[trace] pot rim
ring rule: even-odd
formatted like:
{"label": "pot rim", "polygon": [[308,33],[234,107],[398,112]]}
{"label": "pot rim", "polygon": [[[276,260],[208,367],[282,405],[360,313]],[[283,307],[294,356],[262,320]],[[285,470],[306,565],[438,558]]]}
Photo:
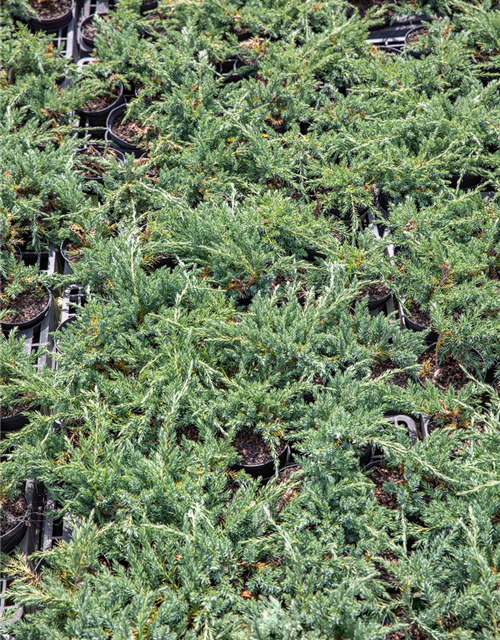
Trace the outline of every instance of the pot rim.
{"label": "pot rim", "polygon": [[18,419],[22,416],[24,416],[32,411],[32,410],[31,406],[30,408],[6,417],[4,417],[0,416],[0,423],[2,426],[6,423],[12,422]]}
{"label": "pot rim", "polygon": [[59,347],[59,341],[57,338],[57,333],[63,329],[69,324],[77,318],[77,314],[73,314],[68,316],[65,320],[59,323],[53,333],[54,335],[53,342],[54,340],[54,347],[57,353],[61,354]]}
{"label": "pot rim", "polygon": [[[26,509],[23,515],[21,520],[11,529],[7,531],[0,536],[0,548],[5,549],[5,542],[12,538],[17,538],[20,532],[25,530],[28,524],[29,520],[31,516],[31,509],[24,490],[19,491],[19,495],[22,495],[26,505]],[[7,553],[8,553],[14,548],[18,545],[25,533],[21,536]]]}
{"label": "pot rim", "polygon": [[408,36],[411,34],[421,30],[429,31],[429,27],[428,26],[424,24],[419,24],[421,25],[416,25],[411,28],[405,35],[404,40],[404,45],[405,47],[409,45],[408,40]]}
{"label": "pot rim", "polygon": [[43,30],[49,28],[57,31],[68,25],[73,17],[75,6],[74,0],[72,0],[70,9],[66,12],[58,16],[44,19],[37,16],[30,16],[28,19],[29,24],[34,28]]}
{"label": "pot rim", "polygon": [[118,95],[114,101],[107,106],[97,110],[89,111],[82,109],[79,110],[79,113],[88,118],[94,117],[98,117],[100,115],[104,115],[109,113],[122,104],[123,100],[124,88],[122,83],[118,84],[119,91]]}
{"label": "pot rim", "polygon": [[141,148],[136,144],[128,142],[124,139],[112,132],[112,126],[118,117],[125,112],[128,103],[122,103],[111,110],[107,116],[106,125],[106,131],[105,138],[106,142],[113,141],[121,147],[121,151],[140,152],[142,156],[144,153],[143,148]]}
{"label": "pot rim", "polygon": [[79,27],[79,32],[82,40],[89,48],[93,48],[94,44],[94,38],[89,38],[84,35],[84,27],[93,20],[95,16],[102,17],[110,14],[107,12],[101,12],[95,11],[95,12],[84,18],[81,23]]}
{"label": "pot rim", "polygon": [[24,321],[20,323],[10,323],[6,321],[1,321],[0,323],[2,330],[11,330],[17,328],[22,330],[34,327],[41,323],[49,311],[52,303],[52,293],[45,284],[37,283],[48,293],[48,300],[46,305],[43,310],[39,313],[33,318],[29,320]]}
{"label": "pot rim", "polygon": [[[89,146],[96,148],[105,149],[109,149],[117,154],[117,160],[120,164],[124,164],[125,158],[123,152],[119,149],[110,145],[106,142],[102,144],[93,144]],[[104,176],[103,174],[91,175],[89,176],[82,173],[82,179],[85,181],[97,181],[102,182]],[[77,149],[77,154],[83,154],[89,145],[85,145],[85,146]],[[61,253],[64,259],[66,259],[63,253],[63,248],[62,246],[65,241],[70,239],[66,238],[62,241],[60,248]]]}
{"label": "pot rim", "polygon": [[86,56],[81,58],[77,61],[76,66],[81,68],[87,64],[93,64],[98,62],[98,58],[91,56]]}
{"label": "pot rim", "polygon": [[416,327],[420,328],[416,330],[428,330],[432,329],[432,325],[423,325],[416,322],[411,319],[410,313],[407,308],[403,303],[401,307],[404,319],[410,324]]}
{"label": "pot rim", "polygon": [[[271,459],[261,463],[242,463],[238,462],[237,467],[244,469],[250,468],[253,469],[261,467],[274,463],[274,459],[272,457]],[[290,447],[289,443],[287,441],[283,448],[280,452],[277,457],[279,459],[286,453],[289,451]]]}

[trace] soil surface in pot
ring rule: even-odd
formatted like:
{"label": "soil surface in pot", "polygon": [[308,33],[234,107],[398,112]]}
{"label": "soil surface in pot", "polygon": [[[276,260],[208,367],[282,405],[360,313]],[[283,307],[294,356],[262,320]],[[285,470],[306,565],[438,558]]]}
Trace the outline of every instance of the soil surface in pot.
{"label": "soil surface in pot", "polygon": [[4,535],[13,529],[24,519],[27,509],[27,504],[24,495],[20,494],[12,499],[9,499],[1,502],[0,525],[0,535]]}
{"label": "soil surface in pot", "polygon": [[[266,444],[261,435],[256,433],[249,428],[238,431],[234,439],[233,444],[240,454],[239,464],[244,465],[256,465],[268,463],[273,459],[270,447]],[[277,453],[280,453],[287,443],[283,440],[281,440]]]}
{"label": "soil surface in pot", "polygon": [[104,149],[91,145],[78,153],[79,163],[84,169],[83,173],[86,178],[91,178],[96,176],[96,174],[104,174],[105,168],[102,163],[102,160],[113,158],[118,160],[119,156],[113,148],[107,147]]}
{"label": "soil surface in pot", "polygon": [[451,386],[458,390],[465,386],[469,381],[466,375],[460,367],[459,363],[451,356],[447,357],[442,364],[438,364],[435,349],[429,353],[423,354],[418,360],[422,366],[418,373],[419,377],[423,382],[429,380],[438,387],[445,390]]}
{"label": "soil surface in pot", "polygon": [[[302,482],[292,482],[293,486],[287,487],[284,493],[278,501],[276,508],[279,513],[289,502],[301,492],[302,488]],[[294,475],[301,470],[300,465],[293,465],[284,468],[278,473],[277,484],[287,484]]]}
{"label": "soil surface in pot", "polygon": [[36,286],[22,292],[15,299],[0,300],[0,310],[10,310],[2,320],[12,324],[18,324],[29,321],[44,311],[49,301],[49,293],[41,286]]}
{"label": "soil surface in pot", "polygon": [[81,248],[75,243],[71,241],[67,243],[65,250],[65,256],[67,261],[71,264],[77,263],[79,261],[83,258],[83,253]]}
{"label": "soil surface in pot", "polygon": [[29,3],[36,13],[39,19],[44,20],[53,19],[66,14],[71,10],[72,4],[71,0],[29,0]]}
{"label": "soil surface in pot", "polygon": [[30,409],[30,401],[25,401],[9,408],[6,406],[0,406],[0,414],[1,418],[8,418],[22,414],[28,412]]}
{"label": "soil surface in pot", "polygon": [[371,300],[375,301],[382,299],[391,294],[391,290],[385,285],[381,283],[374,283],[364,286],[358,297],[360,300],[368,295],[370,301]]}
{"label": "soil surface in pot", "polygon": [[427,27],[422,27],[420,28],[415,30],[409,33],[406,39],[406,43],[411,46],[418,42],[420,38],[421,38],[427,35],[429,31]]}
{"label": "soil surface in pot", "polygon": [[[393,370],[397,368],[395,364],[391,361],[385,361],[381,362],[374,362],[371,367],[372,379],[377,378],[387,372]],[[388,380],[389,383],[397,386],[403,388],[407,388],[410,377],[408,373],[404,372],[395,373]]]}
{"label": "soil surface in pot", "polygon": [[[399,586],[394,576],[391,572],[391,570],[382,565],[380,562],[374,562],[375,566],[379,573],[379,579],[387,584],[391,587],[394,592],[399,592]],[[396,556],[393,552],[389,551],[384,551],[379,554],[381,558],[395,567],[399,564],[399,562]]]}
{"label": "soil surface in pot", "polygon": [[153,12],[144,17],[148,24],[148,29],[154,30],[155,33],[162,35],[167,35],[167,29],[162,25],[162,21],[163,21],[165,17],[162,13],[158,11]]}
{"label": "soil surface in pot", "polygon": [[407,627],[403,630],[393,631],[385,635],[383,639],[387,640],[426,640],[426,636],[422,633],[414,623],[405,626]]}
{"label": "soil surface in pot", "polygon": [[144,129],[138,120],[129,119],[124,123],[120,121],[115,121],[112,126],[112,131],[114,135],[132,145],[137,145],[143,137],[145,133]]}
{"label": "soil surface in pot", "polygon": [[[280,288],[283,290],[289,284],[293,281],[292,277],[280,270],[277,270],[275,277],[271,281],[269,287],[272,295],[276,290]],[[300,304],[304,305],[306,301],[308,292],[305,286],[302,286],[297,292],[297,298]],[[299,279],[302,283],[305,278],[300,277]]]}
{"label": "soil surface in pot", "polygon": [[83,105],[82,110],[88,112],[93,112],[100,111],[108,107],[116,101],[119,96],[120,91],[119,87],[110,87],[103,93],[99,94],[90,100]]}
{"label": "soil surface in pot", "polygon": [[[82,33],[84,37],[90,40],[93,40],[96,34],[96,26],[93,19],[91,20],[90,20],[83,26]],[[101,18],[106,18],[107,14],[99,14]]]}
{"label": "soil surface in pot", "polygon": [[199,433],[198,428],[194,425],[186,425],[176,430],[176,439],[178,446],[182,446],[182,442],[184,438],[190,441],[197,442],[199,441]]}
{"label": "soil surface in pot", "polygon": [[429,312],[423,310],[416,304],[412,303],[407,309],[408,316],[412,322],[421,326],[427,327],[431,327],[431,321]]}
{"label": "soil surface in pot", "polygon": [[386,483],[402,484],[404,481],[404,477],[401,469],[391,469],[380,466],[378,467],[374,467],[370,472],[370,478],[375,484],[374,492],[377,503],[381,506],[391,509],[398,509],[398,504],[397,499],[394,493],[388,491],[385,487]]}
{"label": "soil surface in pot", "polygon": [[[350,0],[350,5],[358,9],[362,18],[369,9],[383,7],[387,5],[394,5],[394,0]],[[393,11],[388,9],[384,17],[388,19],[392,17],[394,13]]]}

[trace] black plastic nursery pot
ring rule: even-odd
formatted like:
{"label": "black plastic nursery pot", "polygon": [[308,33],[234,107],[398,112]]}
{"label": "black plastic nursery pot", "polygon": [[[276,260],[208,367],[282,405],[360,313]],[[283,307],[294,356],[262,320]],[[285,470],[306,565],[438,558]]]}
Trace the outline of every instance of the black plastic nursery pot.
{"label": "black plastic nursery pot", "polygon": [[70,251],[70,246],[72,242],[68,237],[60,244],[60,250],[61,256],[65,265],[65,272],[72,273],[72,264],[74,264],[75,260],[71,260],[71,256],[68,252]]}
{"label": "black plastic nursery pot", "polygon": [[121,83],[118,87],[118,93],[116,94],[116,98],[103,108],[95,110],[80,109],[79,113],[81,117],[86,119],[89,126],[105,127],[109,114],[116,108],[125,102],[123,85]]}
{"label": "black plastic nursery pot", "polygon": [[363,453],[360,458],[360,465],[364,471],[368,471],[374,467],[379,466],[383,463],[384,459],[383,451],[374,445],[369,445]]}
{"label": "black plastic nursery pot", "polygon": [[[144,35],[148,37],[163,36],[168,34],[166,28],[162,24],[163,14],[159,11],[153,11],[145,15],[145,19],[147,22],[147,24],[143,26],[143,31]],[[139,83],[136,87],[136,97],[142,85]]]}
{"label": "black plastic nursery pot", "polygon": [[371,315],[376,315],[381,312],[386,312],[388,303],[392,298],[392,292],[386,286],[379,283],[375,283],[371,285],[365,286],[357,298],[353,302],[350,309],[353,314],[355,310],[355,302],[364,299],[368,296],[368,308]]}
{"label": "black plastic nursery pot", "polygon": [[[92,151],[94,151],[95,157],[103,158],[108,155],[114,157],[122,165],[125,161],[124,154],[118,149],[103,145],[95,145],[88,145],[77,150],[77,154],[80,156],[89,158],[89,162],[85,164],[85,172],[83,176],[83,181],[103,182],[103,173],[98,166],[94,167],[91,166]],[[65,251],[64,243],[68,241],[64,240],[61,246],[61,253],[65,261],[67,261]]]}
{"label": "black plastic nursery pot", "polygon": [[84,19],[81,24],[79,29],[81,42],[89,49],[92,50],[94,47],[94,37],[86,36],[86,31],[89,26],[93,21],[96,15],[103,18],[109,14],[103,12],[103,13],[92,14]]}
{"label": "black plastic nursery pot", "polygon": [[21,493],[25,506],[25,510],[24,515],[21,516],[19,520],[15,525],[0,536],[0,549],[2,553],[10,553],[22,540],[26,532],[29,519],[30,516],[28,504],[23,493]]}
{"label": "black plastic nursery pot", "polygon": [[383,212],[385,218],[388,218],[388,209],[391,202],[391,199],[389,195],[383,192],[378,192],[377,199],[376,203],[378,208]]}
{"label": "black plastic nursery pot", "polygon": [[451,178],[450,185],[451,187],[456,189],[457,187],[462,190],[472,190],[476,188],[481,185],[484,185],[485,190],[491,186],[486,184],[484,180],[481,176],[473,175],[467,173],[463,175],[455,175]]}
{"label": "black plastic nursery pot", "polygon": [[297,478],[293,478],[294,475],[302,470],[302,465],[295,463],[288,463],[281,468],[275,481],[280,485],[284,485],[286,487],[285,491],[281,497],[277,502],[276,507],[277,512],[281,512],[288,503],[301,492],[303,484],[301,477]]}
{"label": "black plastic nursery pot", "polygon": [[439,338],[439,334],[431,327],[424,325],[418,323],[412,320],[407,311],[403,307],[402,314],[402,320],[405,327],[410,330],[418,332],[430,330],[425,340],[425,341],[428,346],[432,346],[436,344]]}
{"label": "black plastic nursery pot", "polygon": [[[235,470],[243,470],[253,477],[259,477],[268,478],[274,475],[275,471],[275,467],[274,460],[270,460],[260,464],[243,464],[239,463],[235,465]],[[278,456],[279,468],[283,467],[287,461],[290,455],[290,448],[287,442]]]}
{"label": "black plastic nursery pot", "polygon": [[369,310],[372,311],[377,311],[382,310],[390,299],[392,294],[390,293],[382,298],[376,299],[378,298],[370,298],[368,302]]}
{"label": "black plastic nursery pot", "polygon": [[[387,229],[387,225],[383,222],[379,222],[381,221],[375,223],[377,229],[380,236],[381,237],[385,235]],[[388,220],[389,218],[389,214],[387,209],[380,204],[377,207],[377,208],[381,215],[384,220]]]}
{"label": "black plastic nursery pot", "polygon": [[279,472],[279,475],[288,470],[293,469],[296,471],[300,470],[302,467],[300,464],[293,462],[285,464],[283,467],[282,466]]}
{"label": "black plastic nursery pot", "polygon": [[[415,419],[410,416],[395,412],[391,412],[383,416],[388,423],[399,424],[406,426],[411,445],[413,445],[420,439],[424,439],[428,434],[428,421],[427,417],[420,418],[418,427]],[[367,471],[374,467],[379,466],[384,462],[384,452],[375,445],[369,445],[360,458],[360,464],[363,470]]]}
{"label": "black plastic nursery pot", "polygon": [[32,328],[38,325],[42,322],[49,312],[52,302],[52,295],[50,291],[46,287],[42,285],[47,295],[47,302],[43,310],[33,317],[28,320],[20,322],[13,322],[1,321],[0,324],[3,331],[9,331],[15,329],[23,330],[27,329]]}
{"label": "black plastic nursery pot", "polygon": [[[66,10],[62,13],[53,17],[47,18],[31,17],[28,21],[29,25],[33,30],[51,33],[57,32],[67,26],[72,21],[74,10],[74,4],[72,1],[70,8]],[[58,4],[57,2],[52,4]]]}
{"label": "black plastic nursery pot", "polygon": [[13,245],[13,251],[15,255],[16,261],[19,262],[22,260],[23,256],[23,252],[21,247],[17,243]]}
{"label": "black plastic nursery pot", "polygon": [[61,334],[67,327],[70,323],[74,321],[77,317],[76,315],[72,315],[58,325],[54,333],[54,346],[57,353],[61,353],[59,346],[59,338]]}
{"label": "black plastic nursery pot", "polygon": [[273,469],[273,474],[265,480],[270,480],[274,478],[279,482],[283,481],[283,477],[291,471],[292,473],[300,471],[302,469],[302,465],[291,461],[293,458],[290,453],[288,461],[284,465],[280,467],[277,478],[275,475]]}
{"label": "black plastic nursery pot", "polygon": [[425,36],[428,32],[428,27],[424,25],[418,25],[407,32],[404,40],[405,52],[410,55],[416,58],[420,58],[427,53],[421,50],[414,50],[412,47],[413,43],[418,40],[421,36]]}
{"label": "black plastic nursery pot", "polygon": [[132,143],[117,135],[113,131],[113,127],[116,122],[120,120],[125,112],[126,104],[119,105],[109,113],[106,124],[106,133],[105,138],[107,142],[112,141],[116,145],[124,152],[134,153],[134,155],[138,158],[144,155],[144,149],[139,147],[136,143]]}
{"label": "black plastic nursery pot", "polygon": [[77,63],[77,66],[81,68],[88,64],[93,64],[97,62],[97,58],[90,56],[86,56],[80,58]]}
{"label": "black plastic nursery pot", "polygon": [[216,70],[220,75],[224,77],[224,82],[227,83],[237,82],[250,75],[255,68],[255,65],[238,57],[233,58],[228,58],[225,60],[216,62]]}
{"label": "black plastic nursery pot", "polygon": [[143,14],[149,11],[151,11],[157,8],[158,6],[158,0],[143,0],[145,1],[141,3],[140,10],[142,15]]}
{"label": "black plastic nursery pot", "polygon": [[152,258],[150,262],[147,267],[148,271],[152,272],[163,267],[166,267],[170,269],[174,269],[177,266],[178,262],[176,258],[170,255],[159,255],[159,256]]}
{"label": "black plastic nursery pot", "polygon": [[395,424],[400,424],[406,426],[411,444],[414,445],[419,438],[419,430],[417,426],[416,421],[411,417],[407,415],[394,412],[387,414],[384,416],[387,422]]}
{"label": "black plastic nursery pot", "polygon": [[[391,298],[392,294],[390,290],[384,295],[382,289],[381,289],[379,294],[373,293],[369,293],[368,306],[370,311],[378,311],[383,309]],[[384,290],[389,288],[384,286]]]}
{"label": "black plastic nursery pot", "polygon": [[21,412],[5,417],[0,416],[0,439],[4,438],[4,435],[18,431],[24,427],[27,424],[28,420],[26,412]]}

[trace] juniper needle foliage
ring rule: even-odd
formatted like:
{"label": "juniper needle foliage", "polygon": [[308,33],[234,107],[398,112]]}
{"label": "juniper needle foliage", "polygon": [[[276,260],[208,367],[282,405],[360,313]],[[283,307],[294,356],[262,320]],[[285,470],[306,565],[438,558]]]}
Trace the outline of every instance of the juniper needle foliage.
{"label": "juniper needle foliage", "polygon": [[[1,4],[0,59],[0,223],[2,299],[8,302],[36,281],[52,289],[55,308],[67,286],[78,284],[87,301],[35,356],[28,354],[16,329],[0,340],[2,417],[21,405],[29,420],[22,429],[1,438],[2,496],[12,497],[27,478],[37,480],[53,500],[45,515],[70,524],[72,537],[27,558],[19,551],[1,558],[12,602],[25,608],[23,618],[4,627],[18,640],[334,640],[496,640],[500,635],[500,478],[497,465],[500,454],[500,8],[491,0],[321,0],[160,0],[152,10],[138,0],[115,0],[106,17],[95,20],[94,62],[79,67],[45,34],[28,29],[31,2],[10,0]],[[126,97],[120,131],[137,152],[99,157],[103,130],[86,126],[81,114],[96,97],[105,104]],[[398,51],[372,43],[375,30],[409,21],[424,25],[424,34]],[[21,253],[45,254],[66,240],[67,267],[47,277],[21,261]],[[240,467],[254,441],[260,442],[272,464],[269,478],[255,477]],[[386,419],[393,413],[410,415],[428,436],[415,441],[403,424]],[[286,478],[278,469],[286,443],[300,469]],[[43,351],[51,349],[51,367],[32,366]],[[373,302],[392,297],[386,313],[373,314]],[[370,450],[380,464],[368,469],[361,462]],[[398,310],[421,330],[403,328]],[[89,180],[89,166],[101,179]]]}

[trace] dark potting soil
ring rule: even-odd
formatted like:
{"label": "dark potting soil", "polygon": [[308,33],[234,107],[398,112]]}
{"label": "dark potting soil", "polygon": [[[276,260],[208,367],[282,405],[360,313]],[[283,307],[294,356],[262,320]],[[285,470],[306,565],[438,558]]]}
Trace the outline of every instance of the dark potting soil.
{"label": "dark potting soil", "polygon": [[110,147],[107,147],[103,150],[97,147],[90,145],[78,154],[80,163],[86,170],[84,173],[85,177],[89,178],[94,177],[98,174],[103,174],[105,169],[101,162],[103,160],[107,158],[113,158],[118,159],[118,155],[115,150]]}
{"label": "dark potting soil", "polygon": [[[395,364],[391,361],[383,361],[381,362],[374,362],[371,367],[372,378],[377,378],[387,372],[397,368]],[[407,388],[410,377],[408,373],[403,372],[399,372],[394,374],[388,381],[389,383],[397,386],[403,388]]]}
{"label": "dark potting soil", "polygon": [[[279,288],[283,289],[294,280],[292,278],[289,274],[284,273],[280,270],[277,270],[276,275],[272,280],[270,284],[270,291],[272,295],[275,291]],[[298,291],[296,295],[299,302],[302,306],[304,304],[307,298],[307,290],[305,287],[301,287]],[[303,282],[303,277],[299,279]]]}
{"label": "dark potting soil", "polygon": [[[96,34],[96,25],[93,19],[90,19],[83,27],[82,32],[85,38],[90,39],[88,40],[93,40]],[[98,16],[105,19],[106,19],[107,15],[108,14],[102,13]]]}
{"label": "dark potting soil", "polygon": [[381,283],[372,283],[365,286],[362,290],[357,299],[361,299],[368,296],[370,300],[379,300],[384,298],[390,294],[391,290],[385,285]]}
{"label": "dark potting soil", "polygon": [[145,17],[146,21],[150,24],[150,28],[154,30],[157,33],[161,35],[167,35],[167,30],[163,27],[161,23],[165,16],[159,11],[155,11],[150,13]]}
{"label": "dark potting soil", "polygon": [[93,20],[89,20],[89,22],[85,24],[82,30],[83,35],[90,40],[94,39],[96,33],[96,29]]}
{"label": "dark potting soil", "polygon": [[286,467],[279,472],[277,481],[279,485],[280,484],[286,483],[294,474],[301,470],[301,465],[294,466],[296,465],[292,465],[287,467]]}
{"label": "dark potting soil", "polygon": [[386,640],[426,640],[426,636],[422,633],[414,623],[413,623],[406,626],[405,630],[393,631],[385,635],[384,638]]}
{"label": "dark potting soil", "polygon": [[[239,463],[243,465],[253,465],[262,464],[272,461],[272,456],[271,449],[265,442],[260,434],[256,433],[251,428],[246,428],[240,430],[236,435],[234,439],[233,444],[240,454],[240,459]],[[285,441],[281,440],[278,453],[282,450],[285,445]]]}
{"label": "dark potting soil", "polygon": [[[302,491],[302,482],[292,482],[293,486],[287,487],[284,493],[278,501],[276,508],[279,513],[294,497],[295,497]],[[290,466],[281,470],[278,475],[277,482],[279,484],[286,484],[292,477],[295,474],[301,470],[301,466]]]}
{"label": "dark potting soil", "polygon": [[438,364],[435,349],[428,353],[426,353],[418,359],[422,366],[419,372],[419,376],[422,381],[429,380],[438,387],[445,390],[451,386],[458,390],[465,386],[469,381],[466,375],[462,370],[458,362],[451,356],[447,357],[442,364]]}
{"label": "dark potting soil", "polygon": [[30,401],[24,401],[26,402],[19,403],[9,408],[6,405],[0,406],[0,416],[5,419],[14,416],[24,413],[28,412],[30,409]]}
{"label": "dark potting soil", "polygon": [[[361,16],[364,16],[370,8],[376,8],[394,4],[394,0],[350,0],[350,4],[355,7],[359,10]],[[388,10],[385,17],[388,19],[391,18],[394,12],[392,10]]]}
{"label": "dark potting soil", "polygon": [[70,264],[75,264],[83,258],[83,253],[81,248],[76,243],[70,242],[66,244],[65,252],[65,256],[67,260]]}
{"label": "dark potting soil", "polygon": [[230,492],[229,501],[230,503],[234,497],[234,495],[238,490],[240,488],[240,484],[235,478],[233,473],[229,473],[227,476],[226,489]]}
{"label": "dark potting soil", "polygon": [[404,480],[403,472],[399,469],[391,469],[381,466],[379,467],[374,467],[370,472],[370,478],[375,484],[374,492],[378,505],[391,509],[397,509],[398,505],[396,497],[394,493],[390,493],[383,487],[387,483],[402,484]]}
{"label": "dark potting soil", "polygon": [[[379,573],[379,579],[386,583],[395,591],[399,591],[399,586],[396,580],[390,570],[378,562],[374,562],[375,565]],[[393,552],[389,551],[384,551],[379,554],[382,558],[392,565],[397,565],[398,561],[396,556]]]}
{"label": "dark potting soil", "polygon": [[36,286],[22,292],[14,299],[0,300],[0,310],[9,310],[9,313],[4,317],[3,321],[14,324],[18,324],[29,321],[45,310],[49,300],[49,296],[46,290],[40,286]]}
{"label": "dark potting soil", "polygon": [[411,321],[419,325],[426,327],[431,327],[431,321],[429,312],[423,310],[416,304],[412,303],[408,308],[408,315]]}
{"label": "dark potting soil", "polygon": [[150,164],[148,166],[149,158],[147,157],[143,157],[134,161],[134,166],[148,165],[147,169],[146,174],[149,179],[154,182],[158,180],[159,175],[159,171],[158,167]]}
{"label": "dark potting soil", "polygon": [[429,31],[427,27],[422,27],[420,28],[415,30],[408,34],[406,41],[408,45],[412,45],[417,42],[422,37],[427,35]]}
{"label": "dark potting soil", "polygon": [[71,0],[29,0],[29,3],[36,13],[39,19],[45,20],[59,17],[70,11],[72,4]]}
{"label": "dark potting soil", "polygon": [[0,525],[0,535],[4,535],[13,529],[18,523],[22,521],[25,516],[27,508],[27,504],[24,496],[21,494],[13,498],[1,502]]}
{"label": "dark potting soil", "polygon": [[176,439],[178,446],[182,446],[182,442],[183,438],[184,438],[190,441],[197,442],[199,441],[199,433],[198,428],[194,425],[186,425],[176,430]]}
{"label": "dark potting soil", "polygon": [[284,117],[279,116],[273,116],[271,115],[266,117],[266,121],[273,129],[279,133],[284,133],[286,129],[286,125]]}
{"label": "dark potting soil", "polygon": [[125,123],[115,121],[112,126],[113,134],[130,144],[135,145],[139,143],[144,135],[145,131],[137,120],[129,120]]}
{"label": "dark potting soil", "polygon": [[89,112],[93,112],[102,110],[109,106],[118,99],[120,89],[117,87],[109,87],[105,93],[99,94],[90,100],[85,103],[82,107],[83,111]]}

